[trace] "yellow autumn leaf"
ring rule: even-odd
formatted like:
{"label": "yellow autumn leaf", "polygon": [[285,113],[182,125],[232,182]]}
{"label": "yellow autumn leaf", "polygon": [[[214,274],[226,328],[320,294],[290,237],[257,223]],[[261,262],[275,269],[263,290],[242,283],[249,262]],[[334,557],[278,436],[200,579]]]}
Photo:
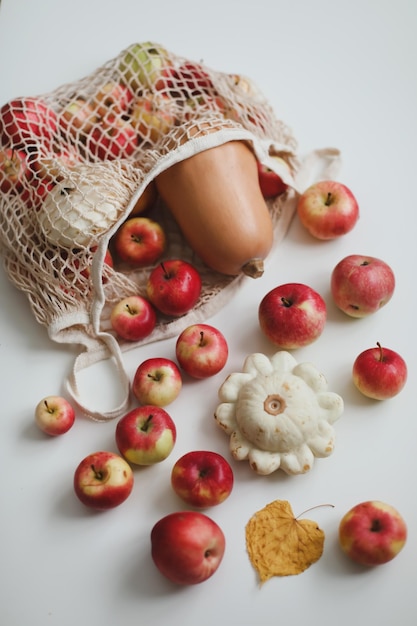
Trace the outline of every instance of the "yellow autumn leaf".
{"label": "yellow autumn leaf", "polygon": [[301,520],[294,517],[290,502],[281,500],[276,500],[267,505],[262,509],[254,514],[246,526],[246,546],[251,563],[258,573],[262,584],[274,576],[285,576],[298,574],[302,572],[322,556],[325,535],[316,522],[306,519]]}

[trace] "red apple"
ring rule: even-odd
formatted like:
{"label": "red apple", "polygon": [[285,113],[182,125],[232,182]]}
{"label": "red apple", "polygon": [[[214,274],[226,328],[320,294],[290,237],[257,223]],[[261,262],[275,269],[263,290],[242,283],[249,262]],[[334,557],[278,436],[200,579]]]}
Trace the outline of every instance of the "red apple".
{"label": "red apple", "polygon": [[201,512],[195,511],[182,511],[172,513],[160,519],[153,527],[151,533],[151,555],[156,566],[165,577],[176,584],[187,585],[197,584],[205,581],[215,573],[221,563],[225,550],[225,537],[223,532],[216,522]]}
{"label": "red apple", "polygon": [[46,102],[39,98],[21,98],[12,100],[1,107],[0,112],[0,134],[1,142],[5,145],[9,145],[15,148],[24,147],[31,144],[35,145],[40,142],[46,146],[52,146],[55,138],[58,123],[58,119],[56,113]]}
{"label": "red apple", "polygon": [[29,185],[25,186],[21,193],[21,197],[28,208],[37,211],[54,187],[54,183],[47,180],[38,179],[32,176],[29,176]]}
{"label": "red apple", "polygon": [[185,454],[177,460],[172,469],[171,476],[171,484],[176,494],[189,505],[200,508],[208,507],[220,504],[229,496],[232,490],[234,481],[233,469],[223,456],[215,452],[203,450],[195,450]]}
{"label": "red apple", "polygon": [[[91,255],[84,260],[82,264],[80,262],[80,258],[74,257],[69,257],[68,253],[63,248],[60,253],[63,260],[66,261],[66,265],[62,271],[68,281],[75,283],[80,276],[90,280],[93,258],[97,250],[97,246],[91,246]],[[112,268],[113,266],[113,260],[110,252],[107,248],[103,261],[105,265]],[[107,277],[103,277],[103,283],[107,283]]]}
{"label": "red apple", "polygon": [[156,90],[175,99],[181,99],[185,100],[192,99],[196,96],[205,96],[208,94],[215,95],[215,89],[210,77],[203,67],[199,64],[190,62],[185,62],[179,68],[171,67],[164,68],[154,85]]}
{"label": "red apple", "polygon": [[202,65],[198,63],[188,61],[179,66],[177,73],[179,81],[182,85],[185,85],[189,94],[194,95],[201,93],[209,93],[214,91],[214,85],[209,75]]}
{"label": "red apple", "polygon": [[[261,189],[262,194],[266,199],[275,197],[281,195],[287,190],[288,186],[276,172],[258,161],[257,163],[259,184]],[[273,158],[290,172],[287,163],[281,158],[275,155]]]}
{"label": "red apple", "polygon": [[264,134],[266,128],[268,125],[268,120],[263,109],[252,103],[249,107],[242,105],[227,108],[226,117],[239,122],[246,126],[250,124],[256,127],[258,133],[260,129]]}
{"label": "red apple", "polygon": [[368,349],[360,353],[357,357],[354,362],[352,371],[353,381],[358,390],[367,397],[378,400],[383,400],[391,398],[399,393],[405,385],[407,378],[407,366],[403,358],[396,352],[387,348],[383,348],[378,342],[376,347]]}
{"label": "red apple", "polygon": [[72,405],[64,398],[60,396],[52,395],[44,398],[35,406],[35,423],[43,432],[51,436],[56,436],[61,435],[69,431],[73,425],[75,420],[75,411]]}
{"label": "red apple", "polygon": [[124,262],[136,267],[145,267],[154,264],[162,255],[166,246],[166,238],[165,233],[161,225],[157,222],[147,217],[141,216],[136,216],[128,218],[119,228],[114,237],[114,249],[119,259]]}
{"label": "red apple", "polygon": [[130,116],[130,122],[142,141],[149,141],[153,144],[167,135],[176,122],[176,112],[174,107],[175,103],[170,97],[162,94],[156,94],[151,97],[142,97],[135,100]]}
{"label": "red apple", "polygon": [[202,286],[202,282],[200,274],[194,266],[187,262],[181,259],[169,259],[157,265],[151,272],[148,278],[147,285],[147,294],[149,299],[160,312],[166,315],[176,317],[183,315],[192,309],[197,303],[201,293]]}
{"label": "red apple", "polygon": [[125,120],[121,116],[109,115],[100,121],[99,125],[94,126],[91,132],[86,138],[86,147],[94,157],[97,157],[101,160],[111,160],[129,157],[134,153],[138,145],[138,140],[136,131],[130,122]]}
{"label": "red apple", "polygon": [[287,283],[274,288],[264,296],[259,306],[258,315],[260,327],[266,337],[276,345],[283,349],[295,349],[309,345],[320,336],[324,328],[327,316],[326,305],[321,295],[309,286],[301,283]]}
{"label": "red apple", "polygon": [[0,150],[0,191],[4,193],[11,191],[18,192],[22,191],[24,183],[29,173],[27,154],[24,151],[10,148],[5,148]]}
{"label": "red apple", "polygon": [[88,102],[83,98],[79,97],[71,101],[61,110],[59,117],[59,127],[64,136],[74,142],[85,141],[86,137],[90,134],[92,130],[101,119],[90,102]]}
{"label": "red apple", "polygon": [[129,464],[120,455],[107,451],[99,451],[88,455],[82,460],[77,467],[74,474],[73,484],[75,493],[81,502],[87,506],[99,510],[107,510],[120,505],[126,500],[132,491],[134,483],[133,473]]}
{"label": "red apple", "polygon": [[115,438],[118,449],[126,460],[137,465],[146,466],[161,462],[169,456],[176,442],[176,426],[170,415],[161,407],[150,405],[143,405],[132,410],[120,418],[116,426]]}
{"label": "red apple", "polygon": [[404,520],[398,511],[393,507],[383,502],[375,501],[366,501],[356,505],[344,515],[339,524],[339,543],[344,553],[348,555],[353,561],[366,566],[374,566],[384,564],[395,558],[405,545],[407,537],[407,528]]}
{"label": "red apple", "polygon": [[182,369],[189,375],[194,378],[203,379],[214,375],[221,371],[227,362],[228,354],[228,344],[223,334],[216,328],[207,324],[198,323],[186,327],[181,333],[177,339],[176,344],[176,357]]}
{"label": "red apple", "polygon": [[331,293],[336,306],[349,316],[357,318],[365,317],[376,312],[389,302],[394,292],[395,286],[395,276],[393,271],[387,263],[380,259],[370,256],[353,254],[343,258],[334,268],[331,275]]}
{"label": "red apple", "polygon": [[154,329],[156,324],[156,314],[154,309],[149,301],[141,296],[137,295],[134,295],[124,298],[113,307],[110,315],[110,319],[112,327],[119,337],[128,341],[138,341],[150,335]]}
{"label": "red apple", "polygon": [[177,365],[172,360],[160,357],[146,359],[137,368],[132,383],[132,391],[139,403],[143,405],[149,404],[162,407],[166,406],[174,401],[178,396],[182,387],[182,380],[180,371]]}
{"label": "red apple", "polygon": [[134,99],[134,94],[127,86],[117,81],[111,80],[102,85],[93,98],[92,103],[99,117],[105,117],[110,112],[114,115],[128,115],[129,111]]}
{"label": "red apple", "polygon": [[[104,264],[109,267],[113,268],[114,265],[112,256],[110,250],[107,249],[103,260]],[[84,267],[80,270],[80,274],[85,278],[89,279],[91,275],[91,265],[89,264]],[[94,255],[97,249],[97,246],[92,246],[91,251],[92,255]],[[74,264],[77,269],[79,268],[79,263],[77,259],[75,259]],[[93,258],[91,257],[91,263]],[[102,281],[105,282],[105,279]]]}
{"label": "red apple", "polygon": [[158,78],[155,80],[154,87],[155,90],[160,92],[173,98],[180,98],[184,95],[183,92],[184,85],[179,78],[178,71],[175,67],[171,66],[162,69]]}
{"label": "red apple", "polygon": [[359,218],[359,209],[357,201],[352,192],[345,185],[336,181],[326,180],[315,183],[302,193],[298,201],[297,210],[300,221],[313,236],[322,240],[330,240],[346,234],[352,230]]}

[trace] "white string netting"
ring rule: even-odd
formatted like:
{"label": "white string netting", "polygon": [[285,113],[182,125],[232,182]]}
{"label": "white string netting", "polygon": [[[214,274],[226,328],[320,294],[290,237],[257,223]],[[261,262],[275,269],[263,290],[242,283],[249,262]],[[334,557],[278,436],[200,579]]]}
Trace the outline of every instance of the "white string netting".
{"label": "white string netting", "polygon": [[285,194],[266,200],[272,219],[276,245],[284,236],[294,212],[297,190],[295,180],[300,167],[295,139],[286,124],[275,116],[272,109],[253,81],[244,76],[220,72],[174,54],[158,44],[148,42],[132,45],[88,76],[39,96],[14,98],[0,109],[0,178],[1,200],[0,246],[5,269],[12,283],[26,294],[37,321],[46,328],[53,341],[83,346],[69,383],[71,393],[77,399],[77,371],[96,361],[113,355],[126,390],[126,400],[112,411],[99,416],[83,407],[94,419],[109,419],[121,413],[127,405],[128,387],[120,352],[143,344],[173,336],[191,323],[206,320],[229,301],[245,276],[225,276],[210,269],[189,246],[168,209],[157,195],[145,214],[160,223],[166,235],[167,245],[162,259],[181,258],[192,263],[202,276],[202,295],[191,312],[175,319],[160,315],[154,332],[140,342],[126,342],[115,336],[110,323],[110,310],[123,297],[135,294],[146,296],[146,282],[152,267],[135,268],[123,263],[112,254],[112,239],[118,228],[132,213],[151,188],[156,177],[170,166],[201,151],[235,140],[246,141],[261,162],[273,169],[277,168],[275,156],[280,156],[288,167],[277,171],[289,187]]}

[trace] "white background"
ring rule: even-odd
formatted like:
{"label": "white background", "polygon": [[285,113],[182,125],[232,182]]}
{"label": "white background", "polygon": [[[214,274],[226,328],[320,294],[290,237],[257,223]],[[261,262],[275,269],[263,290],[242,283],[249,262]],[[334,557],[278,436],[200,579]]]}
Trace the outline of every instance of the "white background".
{"label": "white background", "polygon": [[[225,371],[204,382],[185,381],[183,392],[169,409],[179,431],[173,456],[161,465],[135,471],[135,492],[120,508],[101,514],[90,513],[76,499],[72,490],[73,470],[85,455],[97,449],[114,449],[114,422],[99,425],[79,415],[73,429],[63,437],[50,440],[37,431],[33,421],[33,408],[43,396],[61,392],[77,350],[53,344],[33,317],[25,297],[10,284],[3,269],[0,273],[1,463],[0,623],[4,626],[151,624],[157,626],[175,623],[204,626],[218,622],[244,626],[281,624],[412,626],[417,620],[415,589],[417,552],[415,478],[417,473],[415,387],[417,366],[415,331],[417,251],[415,245],[417,108],[417,5],[415,0],[291,0],[169,1],[115,0],[2,0],[0,12],[0,103],[19,95],[36,95],[85,75],[135,41],[155,40],[177,53],[222,70],[250,75],[267,95],[278,115],[290,125],[299,143],[300,154],[331,145],[340,149],[344,160],[339,178],[353,190],[361,206],[361,218],[353,232],[338,241],[323,243],[311,240],[295,218],[284,242],[273,252],[263,278],[247,282],[233,301],[209,321],[225,333],[231,352]],[[261,335],[257,321],[257,305],[263,295],[277,284],[293,281],[305,282],[322,293],[328,305],[328,321],[322,336],[312,345],[293,354],[299,360],[310,360],[326,374],[330,389],[343,395],[346,412],[336,424],[337,446],[331,458],[318,460],[310,474],[291,478],[277,473],[265,478],[254,475],[246,463],[234,463],[235,488],[227,502],[207,512],[223,527],[227,542],[226,555],[216,575],[201,585],[178,589],[160,576],[150,558],[149,534],[154,521],[181,506],[168,485],[172,461],[190,449],[205,447],[228,455],[228,440],[212,420],[219,386],[228,372],[239,371],[246,355],[259,350],[271,355],[275,350]],[[332,503],[334,508],[319,508],[306,516],[316,520],[326,533],[323,558],[300,576],[273,579],[260,588],[245,551],[244,527],[251,515],[274,499],[288,499],[296,515],[317,504]],[[392,563],[373,569],[358,568],[341,553],[336,542],[339,519],[354,503],[378,498],[396,506],[407,521],[410,536],[402,553]],[[345,254],[364,253],[381,257],[391,265],[398,281],[392,302],[370,319],[351,320],[335,309],[328,292],[331,269]],[[379,341],[400,353],[409,365],[409,382],[400,395],[384,403],[366,400],[352,387],[351,368],[355,355]],[[125,364],[131,374],[148,355],[173,357],[174,339],[126,353]],[[104,395],[111,402],[111,382],[103,383],[104,373],[96,372],[85,381],[85,391],[93,403]]]}

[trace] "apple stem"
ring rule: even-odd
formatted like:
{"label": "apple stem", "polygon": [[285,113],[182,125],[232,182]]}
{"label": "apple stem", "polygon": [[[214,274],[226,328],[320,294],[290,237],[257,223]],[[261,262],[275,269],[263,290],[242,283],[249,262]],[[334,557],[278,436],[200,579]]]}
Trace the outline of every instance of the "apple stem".
{"label": "apple stem", "polygon": [[140,430],[144,432],[148,432],[147,431],[153,418],[153,414],[150,414],[142,426]]}
{"label": "apple stem", "polygon": [[379,361],[382,362],[383,362],[384,358],[383,349],[380,343],[381,342],[377,342],[377,344],[376,344],[379,349]]}
{"label": "apple stem", "polygon": [[326,206],[330,206],[332,202],[332,196],[331,192],[328,192],[327,197],[325,203]]}
{"label": "apple stem", "polygon": [[160,265],[163,271],[165,279],[169,279],[170,277],[170,275],[168,271],[167,271],[165,266],[163,262],[161,262]]}
{"label": "apple stem", "polygon": [[373,532],[380,532],[382,527],[381,521],[378,519],[373,519],[370,527],[370,531]]}
{"label": "apple stem", "polygon": [[70,195],[75,189],[74,187],[63,187],[60,192],[61,197],[62,196],[66,195]]}
{"label": "apple stem", "polygon": [[100,480],[103,478],[103,472],[99,471],[97,471],[93,463],[91,466],[91,468],[94,473],[96,478]]}
{"label": "apple stem", "polygon": [[54,412],[53,408],[49,407],[49,405],[47,401],[45,399],[44,403],[45,407],[48,412],[48,413],[52,414]]}
{"label": "apple stem", "polygon": [[126,309],[130,315],[134,315],[135,313],[135,309],[133,308],[128,304],[126,304]]}
{"label": "apple stem", "polygon": [[296,517],[295,519],[299,519],[300,517],[304,515],[308,512],[318,508],[325,507],[329,507],[334,508],[334,505],[329,503],[325,503],[327,504],[322,504],[311,507],[305,510]]}
{"label": "apple stem", "polygon": [[200,338],[199,345],[201,348],[204,344],[204,332],[202,331],[200,331]]}
{"label": "apple stem", "polygon": [[289,307],[292,305],[292,302],[288,299],[285,297],[281,297],[281,301],[284,306],[288,308]]}

